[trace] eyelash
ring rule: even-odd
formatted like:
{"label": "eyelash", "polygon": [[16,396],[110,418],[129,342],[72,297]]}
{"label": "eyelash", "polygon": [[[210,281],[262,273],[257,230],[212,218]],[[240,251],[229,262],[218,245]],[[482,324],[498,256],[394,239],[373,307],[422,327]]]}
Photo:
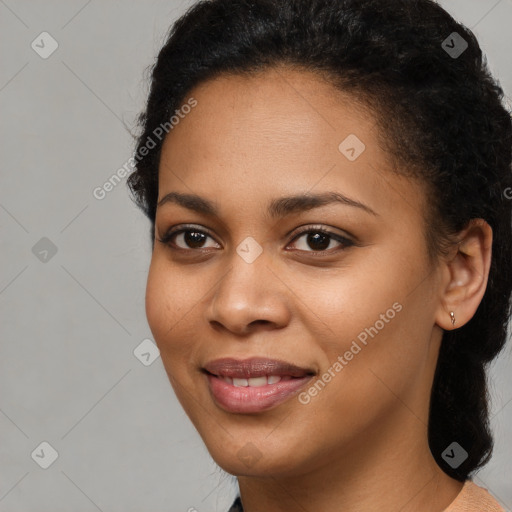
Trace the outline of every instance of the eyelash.
{"label": "eyelash", "polygon": [[[193,251],[195,252],[204,250],[200,248],[196,249],[191,248],[187,249],[180,247],[174,247],[172,240],[174,237],[182,233],[191,232],[200,233],[212,238],[214,237],[207,231],[203,229],[199,229],[192,225],[185,225],[169,230],[162,238],[158,238],[157,240],[168,247],[172,250],[181,251]],[[340,243],[343,247],[334,250],[334,252],[338,252],[340,250],[344,250],[356,244],[349,239],[340,235],[334,233],[320,226],[308,226],[297,233],[291,241],[294,242],[302,236],[306,234],[316,234],[320,233]],[[331,255],[333,252],[331,248],[330,250],[316,251],[305,251],[299,250],[299,252],[305,252],[314,256]]]}

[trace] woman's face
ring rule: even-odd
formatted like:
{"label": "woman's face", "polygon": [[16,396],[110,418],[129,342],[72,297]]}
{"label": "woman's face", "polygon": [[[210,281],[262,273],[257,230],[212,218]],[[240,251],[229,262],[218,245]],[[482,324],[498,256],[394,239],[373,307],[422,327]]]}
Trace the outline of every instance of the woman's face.
{"label": "woman's face", "polygon": [[[218,465],[236,475],[303,474],[325,464],[363,464],[384,449],[393,452],[395,441],[412,435],[425,445],[429,397],[442,331],[436,320],[447,313],[440,305],[441,272],[429,266],[424,235],[424,191],[419,184],[391,173],[388,158],[378,144],[375,119],[349,97],[307,72],[274,69],[253,77],[225,76],[201,84],[188,94],[198,102],[188,114],[182,116],[166,138],[161,155],[155,243],[148,280],[146,303],[147,318],[175,393]],[[170,230],[189,229],[166,238]],[[275,360],[299,367],[295,372]]]}

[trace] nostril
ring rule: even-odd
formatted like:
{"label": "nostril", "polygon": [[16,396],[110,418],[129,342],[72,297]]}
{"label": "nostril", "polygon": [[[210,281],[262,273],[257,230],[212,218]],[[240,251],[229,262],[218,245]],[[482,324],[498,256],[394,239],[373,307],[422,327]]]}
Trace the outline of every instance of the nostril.
{"label": "nostril", "polygon": [[272,322],[268,321],[269,320],[255,320],[249,324],[249,326],[256,325],[266,325]]}

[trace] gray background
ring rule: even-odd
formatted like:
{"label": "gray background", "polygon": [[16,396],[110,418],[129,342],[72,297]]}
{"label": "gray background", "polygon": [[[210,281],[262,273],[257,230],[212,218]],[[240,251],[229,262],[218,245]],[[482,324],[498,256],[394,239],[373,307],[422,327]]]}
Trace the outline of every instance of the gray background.
{"label": "gray background", "polygon": [[[193,2],[150,0],[136,2],[87,0],[57,1],[0,0],[0,105],[1,125],[0,238],[2,261],[0,272],[1,341],[0,402],[0,512],[186,511],[193,506],[199,512],[227,510],[237,490],[234,479],[216,467],[173,394],[159,357],[146,367],[133,353],[137,346],[151,335],[144,313],[145,282],[150,256],[148,223],[129,198],[124,181],[99,201],[91,193],[121,167],[132,154],[133,144],[124,124],[131,128],[148,92],[143,71],[151,64],[171,23]],[[489,489],[507,509],[512,509],[512,365],[510,343],[491,371],[492,423],[496,438],[494,458],[475,480]],[[512,70],[510,64],[512,0],[445,0],[442,5],[475,32],[489,58],[490,66],[509,96],[512,92]],[[30,46],[43,31],[48,31],[60,46],[51,56],[44,60]],[[39,466],[51,453],[38,445],[46,440],[59,454],[48,470]],[[46,240],[31,248],[46,236],[58,251],[53,255]]]}

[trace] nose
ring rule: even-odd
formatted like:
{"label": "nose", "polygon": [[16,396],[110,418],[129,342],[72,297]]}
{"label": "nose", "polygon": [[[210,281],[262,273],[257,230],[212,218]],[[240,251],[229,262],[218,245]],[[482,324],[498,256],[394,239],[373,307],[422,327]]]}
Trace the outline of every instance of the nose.
{"label": "nose", "polygon": [[253,263],[247,263],[235,251],[228,270],[221,278],[213,290],[207,310],[207,319],[215,330],[224,329],[238,335],[246,335],[258,330],[270,330],[284,328],[290,321],[290,308],[289,289],[268,264],[268,260],[263,252]]}

